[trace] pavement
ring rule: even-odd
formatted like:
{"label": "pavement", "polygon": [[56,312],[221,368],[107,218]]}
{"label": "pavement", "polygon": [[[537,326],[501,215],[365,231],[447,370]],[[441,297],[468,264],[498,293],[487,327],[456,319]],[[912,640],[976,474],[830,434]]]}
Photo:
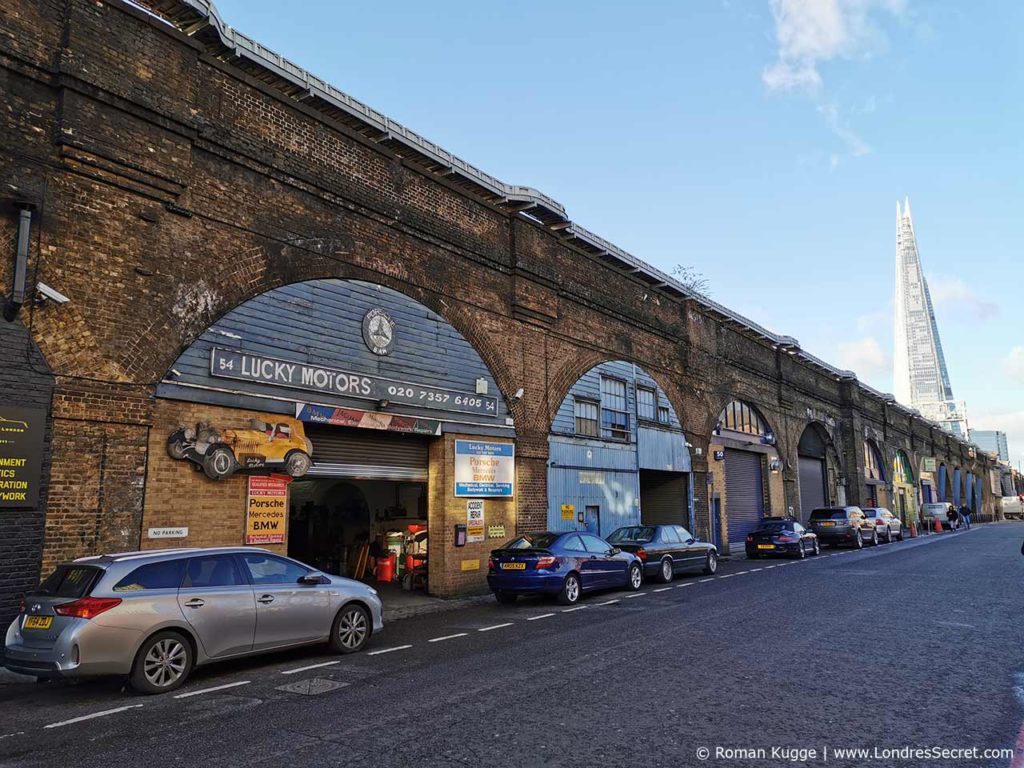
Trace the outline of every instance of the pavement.
{"label": "pavement", "polygon": [[315,648],[201,668],[181,691],[155,698],[131,695],[119,680],[42,684],[15,682],[0,687],[0,766],[164,766],[169,765],[286,766],[698,766],[828,765],[833,766],[1024,766],[1024,632],[1021,621],[1022,523],[1006,523],[852,551],[826,549],[817,559],[725,562],[715,578],[688,574],[669,584],[589,595],[572,609],[535,598],[504,607],[490,601],[392,622],[362,655],[336,657]]}

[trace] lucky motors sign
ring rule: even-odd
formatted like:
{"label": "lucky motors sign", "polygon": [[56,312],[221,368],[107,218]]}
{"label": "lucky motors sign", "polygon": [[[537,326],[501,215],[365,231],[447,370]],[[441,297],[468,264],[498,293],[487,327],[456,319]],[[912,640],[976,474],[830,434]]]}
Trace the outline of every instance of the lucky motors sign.
{"label": "lucky motors sign", "polygon": [[515,449],[513,444],[485,441],[455,440],[455,497],[488,497],[509,498],[513,497],[515,467]]}
{"label": "lucky motors sign", "polygon": [[47,413],[42,408],[0,407],[0,508],[37,508],[42,474],[43,443]]}
{"label": "lucky motors sign", "polygon": [[272,358],[241,351],[214,347],[211,351],[211,376],[245,381],[306,391],[319,392],[374,401],[417,406],[431,409],[497,416],[497,398],[493,397],[348,372],[332,368]]}

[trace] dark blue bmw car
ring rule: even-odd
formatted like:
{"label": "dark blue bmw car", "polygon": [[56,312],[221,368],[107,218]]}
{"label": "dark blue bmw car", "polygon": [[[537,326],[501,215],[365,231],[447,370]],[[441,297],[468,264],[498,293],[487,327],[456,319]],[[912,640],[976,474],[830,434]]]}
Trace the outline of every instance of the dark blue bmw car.
{"label": "dark blue bmw car", "polygon": [[597,536],[584,532],[523,534],[492,551],[488,565],[488,583],[499,603],[512,603],[521,594],[544,594],[556,596],[561,603],[569,605],[577,602],[583,592],[607,588],[640,589],[643,580],[642,563],[636,555],[622,551]]}

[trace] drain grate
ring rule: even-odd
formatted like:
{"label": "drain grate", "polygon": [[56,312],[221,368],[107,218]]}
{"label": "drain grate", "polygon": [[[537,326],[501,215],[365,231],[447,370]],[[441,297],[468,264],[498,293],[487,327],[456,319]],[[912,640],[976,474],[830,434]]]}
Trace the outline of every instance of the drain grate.
{"label": "drain grate", "polygon": [[309,678],[311,679],[302,680],[277,687],[276,690],[303,695],[318,695],[342,688],[351,684],[323,678]]}

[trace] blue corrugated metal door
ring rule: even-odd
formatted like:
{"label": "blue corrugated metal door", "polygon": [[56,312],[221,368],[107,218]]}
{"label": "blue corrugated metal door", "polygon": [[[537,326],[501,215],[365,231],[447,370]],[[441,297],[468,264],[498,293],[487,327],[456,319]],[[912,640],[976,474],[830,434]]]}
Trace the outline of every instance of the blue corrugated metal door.
{"label": "blue corrugated metal door", "polygon": [[974,495],[975,487],[975,478],[973,473],[968,473],[966,479],[966,493],[964,503],[974,511],[977,511],[973,508],[975,493]]}
{"label": "blue corrugated metal door", "polygon": [[947,502],[947,469],[945,465],[941,465],[939,468],[937,493],[939,502]]}
{"label": "blue corrugated metal door", "polygon": [[959,506],[961,495],[961,472],[959,468],[955,468],[953,475],[953,493],[952,500],[953,504]]}
{"label": "blue corrugated metal door", "polygon": [[729,542],[742,542],[750,531],[754,529],[762,518],[764,511],[763,476],[761,455],[757,453],[725,449],[726,495],[725,505],[728,522],[728,534]]}

